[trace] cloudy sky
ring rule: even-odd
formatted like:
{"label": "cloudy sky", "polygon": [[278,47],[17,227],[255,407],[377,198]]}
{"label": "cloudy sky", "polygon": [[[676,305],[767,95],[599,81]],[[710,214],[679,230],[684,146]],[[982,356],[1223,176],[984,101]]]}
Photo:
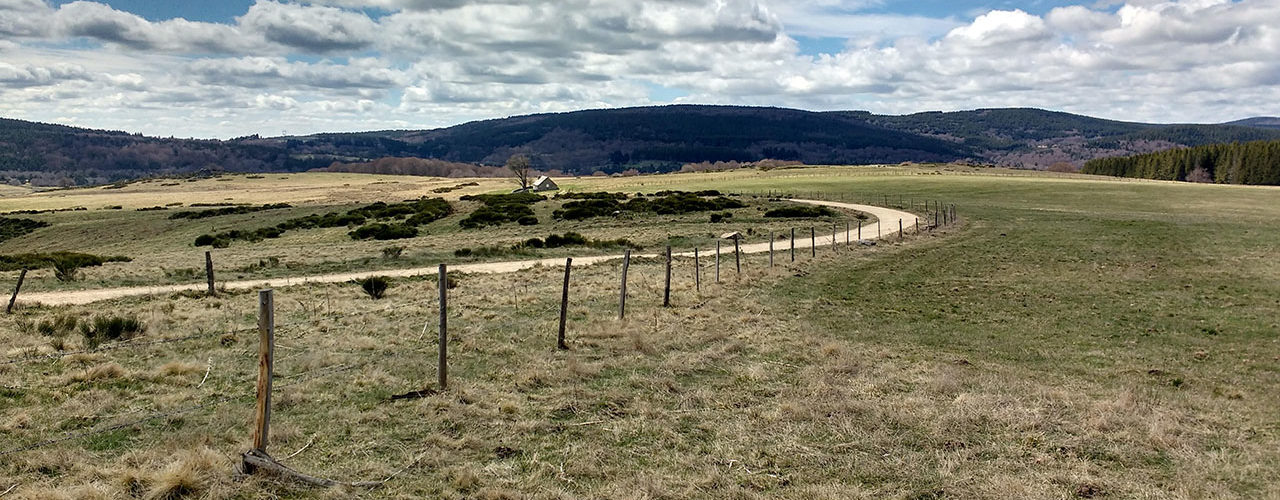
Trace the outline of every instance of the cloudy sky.
{"label": "cloudy sky", "polygon": [[307,3],[267,0],[191,1],[149,0],[0,0],[0,116],[178,137],[222,137],[445,126],[472,120],[538,112],[675,103],[766,105],[818,110],[855,109],[891,114],[990,107],[1039,107],[1117,119],[1159,122],[1219,122],[1257,115],[1280,115],[1280,0],[1073,1],[877,0],[317,0]]}

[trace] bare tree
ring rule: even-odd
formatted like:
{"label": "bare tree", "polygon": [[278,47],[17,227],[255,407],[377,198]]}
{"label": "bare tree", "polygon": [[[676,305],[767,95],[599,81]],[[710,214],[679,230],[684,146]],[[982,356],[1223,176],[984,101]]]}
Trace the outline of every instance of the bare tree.
{"label": "bare tree", "polygon": [[505,165],[507,169],[509,169],[522,190],[529,188],[529,178],[531,171],[531,163],[529,157],[525,155],[512,155],[507,161]]}

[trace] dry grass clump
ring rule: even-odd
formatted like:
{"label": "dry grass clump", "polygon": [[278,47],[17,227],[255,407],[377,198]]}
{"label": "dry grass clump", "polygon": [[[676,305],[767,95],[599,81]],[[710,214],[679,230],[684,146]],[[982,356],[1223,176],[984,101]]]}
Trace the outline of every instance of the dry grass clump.
{"label": "dry grass clump", "polygon": [[126,371],[122,366],[117,363],[112,362],[98,365],[88,369],[70,374],[66,379],[65,383],[90,382],[121,378],[126,375]]}

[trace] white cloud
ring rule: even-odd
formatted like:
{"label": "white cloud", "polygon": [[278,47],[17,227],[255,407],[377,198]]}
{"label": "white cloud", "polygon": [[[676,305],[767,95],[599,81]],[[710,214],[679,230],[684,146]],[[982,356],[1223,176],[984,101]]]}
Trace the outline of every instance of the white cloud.
{"label": "white cloud", "polygon": [[[689,93],[681,102],[750,104],[892,112],[1000,106],[1038,106],[1115,118],[1166,121],[1212,120],[1280,112],[1280,4],[1272,0],[1131,1],[1115,9],[1089,4],[1057,8],[1040,17],[1020,10],[983,12],[968,21],[866,13],[878,0],[563,0],[551,3],[504,0],[327,0],[306,4],[260,0],[233,22],[153,21],[94,2],[74,2],[55,9],[38,0],[0,0],[0,106],[8,115],[48,120],[72,116],[89,126],[127,129],[162,135],[216,135],[439,126],[466,120],[532,112],[647,104],[652,84]],[[849,38],[841,52],[813,57],[802,55],[798,35]],[[382,9],[372,17],[356,7]]]}

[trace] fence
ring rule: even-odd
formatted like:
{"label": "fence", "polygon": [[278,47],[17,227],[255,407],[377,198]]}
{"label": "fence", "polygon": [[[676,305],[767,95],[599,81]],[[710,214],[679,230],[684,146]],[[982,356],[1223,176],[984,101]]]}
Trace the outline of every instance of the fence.
{"label": "fence", "polygon": [[[240,470],[245,473],[266,472],[317,486],[347,485],[374,486],[390,481],[394,476],[376,482],[346,483],[311,476],[286,467],[267,453],[271,440],[273,395],[291,387],[361,369],[386,360],[388,356],[422,356],[425,352],[415,350],[387,353],[357,362],[336,363],[284,376],[276,373],[278,334],[282,332],[306,332],[316,327],[316,322],[277,323],[275,291],[268,289],[258,292],[257,326],[227,330],[200,332],[169,338],[118,342],[88,349],[22,357],[0,361],[0,365],[46,362],[74,355],[143,350],[158,346],[257,333],[254,355],[256,378],[253,391],[239,394],[209,396],[195,404],[147,413],[140,410],[109,416],[106,423],[0,450],[0,458],[79,439],[83,439],[178,416],[209,411],[227,404],[253,402],[252,448],[242,454]],[[436,278],[438,297],[368,310],[324,315],[321,320],[345,319],[387,314],[393,311],[435,305],[438,311],[436,385],[391,397],[397,399],[422,397],[448,390],[449,358],[448,316],[450,279],[447,266],[441,263]],[[693,270],[689,274],[698,293],[702,290],[701,276],[704,266],[697,247],[687,254],[674,254],[668,246],[663,255],[662,307],[672,307],[673,267],[684,261],[678,257],[692,257]],[[571,299],[572,257],[565,260],[554,347],[559,350],[570,349],[568,309]],[[926,231],[956,222],[956,206],[933,201],[899,199],[902,205],[920,209],[925,221],[937,221],[924,227]],[[768,233],[768,268],[775,267],[775,251],[788,251],[792,262],[796,261],[795,227],[787,233]],[[627,312],[628,278],[632,257],[630,250],[620,259],[617,320],[625,321]],[[845,223],[845,250],[853,246],[851,235],[856,230],[858,244],[870,244],[862,238],[862,222],[855,228]],[[734,274],[743,275],[742,248],[738,237],[733,237]],[[810,258],[818,257],[817,226],[810,226]],[[716,282],[720,282],[721,245],[718,239],[714,265]],[[214,295],[212,258],[205,253],[210,293]],[[832,224],[831,252],[840,252],[837,225]],[[898,242],[904,238],[905,221],[899,219]],[[778,249],[776,243],[789,241],[788,248]],[[915,234],[920,234],[922,228],[916,218]],[[889,204],[892,200],[883,196],[880,201]],[[772,196],[781,194],[770,192],[756,194]],[[786,197],[803,198],[807,196],[792,194]]]}

